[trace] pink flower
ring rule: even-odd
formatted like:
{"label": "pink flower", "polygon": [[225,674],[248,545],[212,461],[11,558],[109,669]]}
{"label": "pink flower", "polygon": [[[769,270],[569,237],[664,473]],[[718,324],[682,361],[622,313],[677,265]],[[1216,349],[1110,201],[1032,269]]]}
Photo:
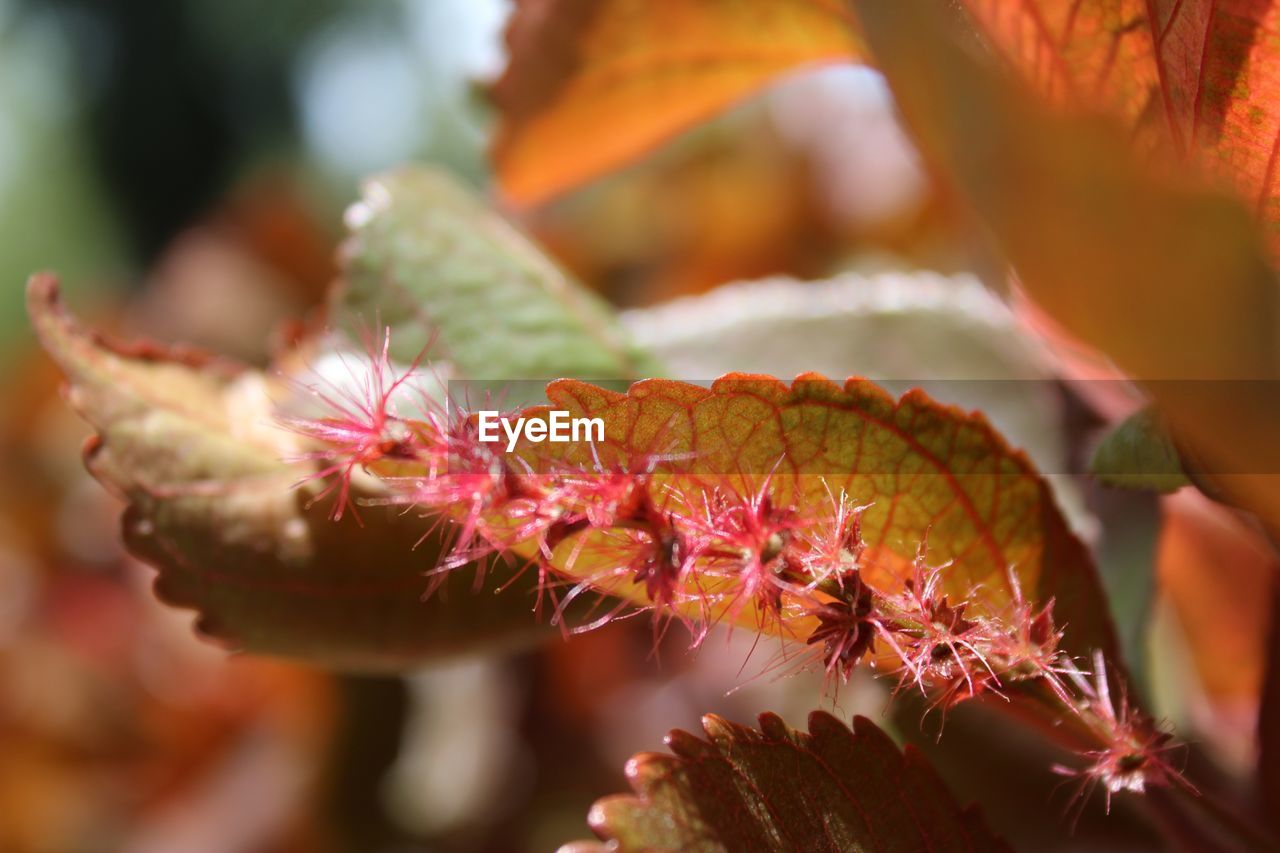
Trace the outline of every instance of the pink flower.
{"label": "pink flower", "polygon": [[802,524],[798,513],[793,507],[776,505],[769,491],[772,478],[765,478],[757,490],[747,496],[720,488],[703,493],[703,505],[684,520],[688,530],[689,556],[709,578],[719,579],[724,590],[716,596],[726,603],[718,615],[734,622],[748,602],[754,601],[765,616],[781,617],[782,595],[792,587],[781,578],[790,564],[787,553],[795,532]]}
{"label": "pink flower", "polygon": [[819,626],[810,635],[806,642],[811,645],[821,643],[823,647],[823,667],[828,678],[834,675],[846,682],[857,664],[866,654],[874,651],[874,639],[881,628],[875,616],[875,605],[873,593],[854,572],[845,575],[843,581],[846,598],[816,605],[811,611],[819,621]]}
{"label": "pink flower", "polygon": [[1083,697],[1079,702],[1078,711],[1106,744],[1100,748],[1081,753],[1090,762],[1080,769],[1057,765],[1052,769],[1061,775],[1078,778],[1081,782],[1075,796],[1081,807],[1094,787],[1102,785],[1109,814],[1112,795],[1125,791],[1143,793],[1148,787],[1177,785],[1197,794],[1195,789],[1169,760],[1170,754],[1180,748],[1172,740],[1172,735],[1158,727],[1152,719],[1133,708],[1122,685],[1117,702],[1113,698],[1103,653],[1094,652],[1094,669],[1092,682],[1073,663],[1067,668],[1068,677]]}
{"label": "pink flower", "polygon": [[390,330],[385,330],[380,347],[370,335],[366,340],[366,355],[357,366],[344,359],[342,363],[351,381],[349,386],[338,382],[322,383],[301,386],[304,391],[316,398],[326,413],[316,418],[282,417],[282,422],[293,431],[320,444],[322,448],[304,453],[297,459],[325,462],[322,468],[303,480],[336,478],[312,500],[319,500],[338,490],[331,516],[339,520],[347,508],[355,509],[350,499],[351,479],[355,471],[381,461],[406,461],[418,459],[430,440],[420,424],[397,415],[393,398],[409,390],[423,406],[432,407],[431,397],[417,384],[421,379],[418,369],[422,356],[399,373],[389,356]]}

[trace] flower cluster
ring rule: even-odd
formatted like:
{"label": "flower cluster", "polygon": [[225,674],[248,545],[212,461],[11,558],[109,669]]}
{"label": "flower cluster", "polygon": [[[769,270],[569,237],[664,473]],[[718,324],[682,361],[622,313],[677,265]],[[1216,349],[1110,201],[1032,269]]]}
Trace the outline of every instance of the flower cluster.
{"label": "flower cluster", "polygon": [[[503,453],[500,445],[483,442],[467,409],[427,386],[416,365],[397,371],[385,340],[365,361],[367,372],[350,389],[311,389],[330,411],[321,419],[289,419],[289,425],[316,445],[304,456],[335,500],[335,517],[353,505],[351,478],[359,470],[375,476],[386,492],[372,502],[403,504],[439,518],[451,529],[451,546],[428,575],[435,579],[498,554],[538,575],[538,609],[550,598],[554,622],[565,627],[586,593],[600,596],[576,630],[591,629],[634,607],[650,609],[662,630],[675,619],[688,627],[697,646],[715,622],[751,626],[792,640],[838,686],[862,660],[897,672],[898,690],[919,689],[941,710],[982,694],[1008,697],[1015,690],[1038,690],[1089,734],[1096,747],[1084,753],[1086,766],[1071,773],[1111,794],[1185,782],[1169,761],[1170,738],[1122,696],[1116,704],[1100,653],[1088,674],[1061,647],[1063,632],[1054,623],[1052,602],[1038,606],[1027,600],[1011,567],[1006,573],[1007,605],[995,608],[991,596],[948,586],[948,562],[930,565],[928,544],[921,540],[905,577],[877,585],[868,582],[869,554],[863,538],[864,513],[870,508],[831,488],[783,490],[771,477],[696,477],[680,469],[684,458],[657,448],[640,454],[592,444],[543,459]],[[405,417],[394,407],[396,395],[411,397],[413,416]]]}

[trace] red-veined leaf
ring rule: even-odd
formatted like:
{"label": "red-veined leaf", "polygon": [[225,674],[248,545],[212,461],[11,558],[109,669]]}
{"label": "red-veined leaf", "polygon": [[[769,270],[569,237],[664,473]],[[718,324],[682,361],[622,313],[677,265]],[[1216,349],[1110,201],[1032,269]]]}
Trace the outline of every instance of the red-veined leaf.
{"label": "red-veined leaf", "polygon": [[1072,0],[1030,0],[1018,4],[991,0],[966,0],[966,7],[991,44],[1034,88],[1060,104],[1107,111],[1133,125],[1139,144],[1200,165],[1230,181],[1265,224],[1274,251],[1280,233],[1276,189],[1280,139],[1280,9],[1275,3],[1234,0],[1120,0],[1114,3],[1083,3]]}
{"label": "red-veined leaf", "polygon": [[1201,482],[1209,480],[1280,530],[1279,467],[1274,437],[1280,418],[1280,349],[1277,344],[1280,290],[1244,207],[1225,195],[1185,187],[1151,176],[1134,157],[1125,138],[1104,123],[1052,114],[957,43],[936,15],[939,3],[905,0],[892,4],[862,2],[857,5],[869,39],[925,154],[950,178],[990,226],[1029,293],[1075,335],[1104,352],[1131,376],[1144,380]]}
{"label": "red-veined leaf", "polygon": [[[841,386],[815,375],[800,376],[791,386],[769,377],[730,374],[707,388],[670,380],[647,380],[621,394],[569,379],[553,382],[547,392],[552,409],[603,420],[605,441],[593,447],[570,444],[524,446],[534,464],[543,464],[548,452],[588,467],[598,455],[606,464],[660,454],[686,459],[650,493],[674,495],[703,494],[718,487],[749,495],[767,482],[776,506],[791,505],[813,516],[828,511],[842,490],[854,504],[869,505],[862,518],[864,576],[889,588],[906,578],[918,548],[926,540],[929,565],[944,565],[947,589],[996,615],[1012,601],[1011,571],[1030,601],[1055,601],[1058,622],[1067,626],[1067,646],[1079,653],[1101,648],[1114,657],[1116,644],[1090,554],[1068,528],[1046,484],[1023,453],[1010,448],[981,415],[941,405],[916,390],[896,400],[868,380],[852,379]],[[588,549],[576,550],[567,542],[556,555],[573,554],[568,572],[592,578],[603,568]],[[646,601],[643,585],[621,577],[605,586],[610,593]],[[747,613],[749,624],[770,624]]]}
{"label": "red-veined leaf", "polygon": [[856,717],[852,730],[831,715],[818,711],[809,716],[809,733],[791,729],[777,715],[761,714],[759,731],[710,715],[703,720],[707,741],[677,729],[666,738],[672,753],[640,753],[625,768],[636,795],[619,795],[596,802],[588,819],[595,833],[619,850],[970,851],[1008,849],[974,808],[962,808],[920,754],[910,747],[903,752],[867,718]]}
{"label": "red-veined leaf", "polygon": [[[815,61],[857,61],[865,58],[859,27],[843,3],[824,0],[787,0],[770,4],[552,0],[525,0],[518,9],[510,29],[511,64],[494,94],[503,119],[494,158],[505,195],[518,204],[536,203],[634,159],[674,133],[716,113],[786,72]],[[993,50],[1040,93],[1060,106],[1110,114],[1129,126],[1139,148],[1219,175],[1236,187],[1267,229],[1273,251],[1280,243],[1280,207],[1276,188],[1280,167],[1280,6],[1252,0],[1118,0],[1106,4],[1076,0],[963,0],[961,4]],[[946,16],[941,5],[923,13]]]}

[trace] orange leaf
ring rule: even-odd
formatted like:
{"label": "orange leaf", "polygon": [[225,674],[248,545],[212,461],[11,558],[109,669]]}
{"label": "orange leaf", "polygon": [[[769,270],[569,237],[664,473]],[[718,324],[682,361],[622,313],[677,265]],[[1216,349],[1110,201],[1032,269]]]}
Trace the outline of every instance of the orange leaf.
{"label": "orange leaf", "polygon": [[[863,59],[859,28],[840,3],[822,0],[740,3],[722,1],[694,4],[625,0],[525,0],[510,29],[511,64],[493,94],[503,118],[495,154],[499,180],[509,200],[530,205],[633,160],[678,131],[712,115],[798,66],[817,61]],[[1266,228],[1273,253],[1280,250],[1280,203],[1276,189],[1280,150],[1280,6],[1242,0],[1118,0],[1112,3],[1083,3],[1078,0],[965,0],[963,6],[993,49],[1036,90],[1056,104],[1106,113],[1131,126],[1140,149],[1165,154],[1222,177],[1239,191]]]}
{"label": "orange leaf", "polygon": [[1121,0],[1115,3],[1082,3],[1077,0],[1029,0],[1017,4],[995,0],[968,0],[967,9],[994,46],[1038,91],[1059,103],[1107,111],[1134,125],[1142,147],[1163,149],[1182,159],[1198,162],[1235,185],[1267,227],[1273,252],[1280,237],[1280,206],[1276,199],[1277,158],[1280,153],[1280,46],[1275,35],[1280,23],[1280,8],[1273,3],[1232,0]]}
{"label": "orange leaf", "polygon": [[1163,499],[1165,522],[1161,531],[1158,559],[1159,585],[1175,607],[1201,682],[1210,698],[1223,703],[1255,701],[1258,695],[1265,663],[1264,641],[1269,613],[1271,583],[1280,571],[1280,563],[1264,538],[1236,515],[1189,489]]}
{"label": "orange leaf", "polygon": [[1276,337],[1280,290],[1246,211],[1232,198],[1155,179],[1137,162],[1125,139],[1114,128],[1095,121],[1051,114],[1008,80],[974,59],[928,11],[937,7],[933,0],[902,0],[890,5],[866,1],[858,3],[865,29],[923,152],[952,180],[990,227],[1028,292],[1070,332],[1108,355],[1124,372],[1143,381],[1200,475],[1280,529],[1280,502],[1276,490],[1280,461],[1274,438],[1280,407],[1274,384],[1280,376]]}
{"label": "orange leaf", "polygon": [[1132,121],[1138,120],[1158,95],[1159,76],[1154,58],[1152,32],[1147,11],[1151,4],[1143,0],[1122,0],[1108,4],[1071,2],[1067,0],[1030,0],[1018,3],[1002,3],[997,0],[969,0],[963,5],[999,54],[1040,92],[1057,103],[1101,105]]}
{"label": "orange leaf", "polygon": [[862,53],[847,11],[840,0],[704,0],[695,4],[678,0],[522,0],[509,28],[510,65],[492,93],[503,117],[493,157],[504,195],[515,204],[536,204],[582,181],[623,165],[669,137],[755,91],[780,74],[808,63],[849,59]]}
{"label": "orange leaf", "polygon": [[[923,540],[927,542],[928,563],[933,566],[949,563],[944,575],[948,591],[996,614],[1012,600],[1011,569],[1029,600],[1044,602],[1054,598],[1059,622],[1067,625],[1066,644],[1076,653],[1098,648],[1113,654],[1115,646],[1107,610],[1089,553],[1068,529],[1048,487],[1022,452],[1011,449],[982,416],[939,404],[917,390],[895,400],[869,380],[851,379],[842,387],[813,374],[801,376],[790,386],[770,377],[730,374],[706,388],[670,380],[646,380],[623,395],[570,379],[554,382],[547,389],[552,408],[604,420],[605,443],[591,448],[577,444],[543,445],[581,465],[591,465],[593,453],[606,462],[663,454],[687,460],[661,476],[667,494],[704,493],[717,486],[751,494],[766,483],[776,505],[795,505],[815,513],[831,507],[833,495],[844,491],[854,503],[871,506],[862,516],[862,538],[869,548],[862,564],[868,581],[883,586],[899,584]],[[624,578],[606,591],[647,602],[643,586]],[[581,558],[564,569],[580,577],[592,577],[598,566]]]}

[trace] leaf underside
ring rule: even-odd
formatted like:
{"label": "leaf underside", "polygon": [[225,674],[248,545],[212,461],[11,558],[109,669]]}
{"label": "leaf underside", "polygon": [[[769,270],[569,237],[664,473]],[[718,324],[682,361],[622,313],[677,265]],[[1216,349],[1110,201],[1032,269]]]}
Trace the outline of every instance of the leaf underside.
{"label": "leaf underside", "polygon": [[199,630],[229,647],[298,658],[338,668],[360,670],[401,669],[463,651],[515,644],[550,630],[532,618],[531,582],[522,579],[501,595],[472,593],[462,572],[428,600],[422,596],[441,544],[426,520],[385,507],[361,509],[362,527],[350,514],[338,523],[329,519],[327,502],[308,508],[311,492],[293,487],[303,470],[282,460],[280,447],[269,442],[271,410],[257,407],[244,392],[262,380],[237,368],[189,353],[112,346],[83,330],[60,308],[54,279],[37,275],[29,287],[29,309],[42,343],[68,376],[70,401],[99,432],[86,448],[86,460],[95,477],[127,502],[123,535],[131,552],[157,569],[156,593],[171,604],[197,609]]}
{"label": "leaf underside", "polygon": [[709,714],[703,721],[707,740],[677,729],[667,737],[671,753],[641,753],[628,762],[627,774],[636,795],[619,795],[596,802],[588,820],[598,836],[624,850],[968,851],[1007,850],[1007,845],[993,834],[976,808],[961,808],[922,756],[909,746],[904,753],[867,718],[856,717],[852,730],[831,715],[815,711],[809,718],[809,732],[793,730],[774,714],[762,714],[758,731]]}

